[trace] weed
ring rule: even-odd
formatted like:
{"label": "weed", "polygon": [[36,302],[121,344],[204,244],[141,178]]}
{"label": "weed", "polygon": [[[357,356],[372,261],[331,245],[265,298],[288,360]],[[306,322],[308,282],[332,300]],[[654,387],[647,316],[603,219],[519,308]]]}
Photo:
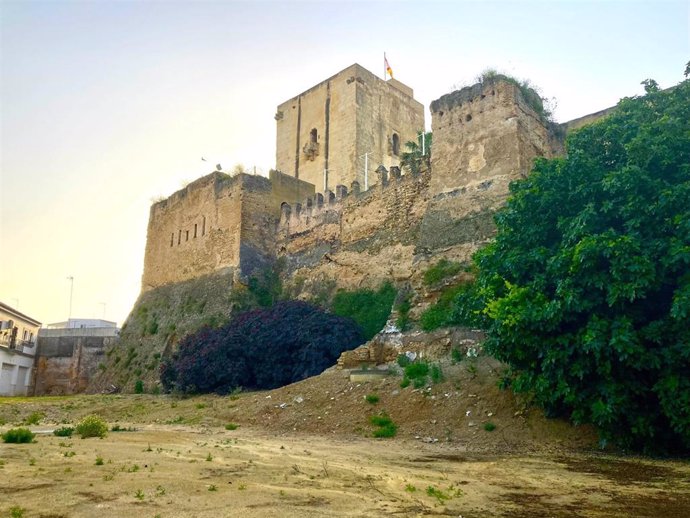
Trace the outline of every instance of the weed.
{"label": "weed", "polygon": [[410,359],[407,355],[403,354],[399,354],[401,355],[398,355],[396,361],[399,366],[403,368],[404,368],[411,363]]}
{"label": "weed", "polygon": [[208,487],[208,491],[216,491],[218,490],[216,486],[212,484]]}
{"label": "weed", "polygon": [[36,463],[36,459],[34,458],[30,458],[29,463],[30,466],[34,466]]}
{"label": "weed", "polygon": [[97,456],[95,461],[95,465],[100,466],[104,464],[104,461],[102,457],[98,456]]}
{"label": "weed", "polygon": [[23,518],[24,516],[25,509],[18,506],[14,506],[9,509],[10,513],[10,518]]}
{"label": "weed", "polygon": [[106,481],[112,481],[114,478],[114,474],[110,473],[112,474],[107,474],[103,476],[103,480]]}
{"label": "weed", "polygon": [[202,409],[206,408],[206,404],[204,403],[199,403],[195,405],[197,409]]}
{"label": "weed", "polygon": [[111,427],[111,431],[114,432],[134,432],[138,430],[134,427],[122,427],[118,424],[116,424]]}
{"label": "weed", "polygon": [[205,460],[210,462],[211,461],[213,460],[213,457],[210,452],[207,455]]}
{"label": "weed", "polygon": [[234,423],[229,423],[225,425],[225,429],[228,430],[232,431],[237,429],[240,426]]}
{"label": "weed", "polygon": [[16,429],[11,429],[1,435],[2,438],[5,443],[32,443],[36,435],[27,428],[14,428]]}
{"label": "weed", "polygon": [[33,412],[25,419],[23,424],[28,425],[35,425],[39,424],[39,423],[44,416],[44,414],[40,412]]}
{"label": "weed", "polygon": [[379,402],[379,396],[375,394],[369,394],[365,396],[365,398],[366,402],[373,405]]}
{"label": "weed", "polygon": [[148,445],[146,449],[142,451],[147,452],[152,452],[153,450],[150,445],[150,443],[148,443]]}
{"label": "weed", "polygon": [[369,420],[371,424],[378,428],[372,433],[375,438],[387,438],[394,437],[397,433],[397,426],[388,415],[382,414],[384,415],[378,415],[370,416]]}
{"label": "weed", "polygon": [[107,434],[108,428],[107,423],[101,418],[95,415],[90,415],[81,420],[76,427],[76,432],[80,435],[82,439],[92,437],[97,437],[102,438]]}
{"label": "weed", "polygon": [[134,495],[136,499],[142,500],[146,497],[145,496],[144,492],[140,489],[138,489]]}
{"label": "weed", "polygon": [[437,364],[432,364],[431,367],[430,372],[430,376],[434,384],[437,384],[443,381],[444,377],[441,367]]}
{"label": "weed", "polygon": [[414,485],[410,484],[407,484],[405,488],[405,491],[411,493],[413,493],[417,491],[417,489]]}
{"label": "weed", "polygon": [[462,362],[463,356],[463,355],[460,349],[456,348],[452,348],[451,351],[451,360],[453,364]]}
{"label": "weed", "polygon": [[144,385],[143,380],[139,379],[135,381],[135,386],[134,388],[135,394],[143,394],[144,392]]}
{"label": "weed", "polygon": [[127,472],[130,473],[137,472],[140,470],[140,466],[136,464],[133,464],[131,468],[127,469]]}
{"label": "weed", "polygon": [[495,424],[491,422],[486,422],[483,427],[485,431],[490,432],[494,431],[496,429],[496,425]]}
{"label": "weed", "polygon": [[422,388],[426,386],[426,379],[425,377],[423,378],[418,378],[414,379],[413,383],[413,387],[416,389]]}
{"label": "weed", "polygon": [[409,386],[410,384],[410,379],[406,377],[402,377],[404,378],[401,381],[400,386],[401,388],[405,388]]}
{"label": "weed", "polygon": [[429,364],[423,361],[411,363],[405,367],[405,376],[411,379],[423,378],[427,376],[429,372]]}
{"label": "weed", "polygon": [[156,495],[158,496],[162,496],[166,494],[166,490],[163,486],[159,485],[156,488]]}
{"label": "weed", "polygon": [[239,483],[238,490],[245,490],[247,488],[246,484],[242,483],[240,485]]}
{"label": "weed", "polygon": [[446,493],[441,490],[433,486],[428,486],[426,490],[426,494],[431,497],[433,497],[437,499],[439,503],[443,503],[444,501],[449,499],[451,497]]}
{"label": "weed", "polygon": [[[71,437],[74,431],[74,427],[64,426],[54,430],[53,433],[55,436],[62,437]],[[60,443],[61,445],[64,443]]]}
{"label": "weed", "polygon": [[436,285],[441,281],[458,273],[462,270],[462,264],[457,262],[449,261],[444,258],[438,261],[437,263],[426,270],[423,276],[423,281],[425,285],[430,286]]}
{"label": "weed", "polygon": [[76,452],[69,450],[71,451],[64,452],[63,456],[67,458],[70,458],[76,455]]}

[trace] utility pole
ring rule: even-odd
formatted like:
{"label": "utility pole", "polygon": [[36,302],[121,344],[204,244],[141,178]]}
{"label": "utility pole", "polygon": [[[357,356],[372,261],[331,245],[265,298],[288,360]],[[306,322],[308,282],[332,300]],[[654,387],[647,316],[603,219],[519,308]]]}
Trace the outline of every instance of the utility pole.
{"label": "utility pole", "polygon": [[68,323],[68,327],[69,325],[69,321],[71,318],[72,311],[73,291],[74,277],[69,275],[66,279],[70,281],[70,291],[69,306]]}

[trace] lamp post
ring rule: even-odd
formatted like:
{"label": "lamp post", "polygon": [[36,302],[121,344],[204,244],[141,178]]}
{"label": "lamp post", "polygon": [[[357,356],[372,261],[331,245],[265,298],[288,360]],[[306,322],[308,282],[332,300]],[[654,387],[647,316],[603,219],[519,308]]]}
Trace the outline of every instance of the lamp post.
{"label": "lamp post", "polygon": [[68,324],[68,328],[69,326],[69,320],[71,319],[72,307],[73,295],[73,291],[74,277],[69,275],[66,279],[70,281],[70,294],[69,303]]}

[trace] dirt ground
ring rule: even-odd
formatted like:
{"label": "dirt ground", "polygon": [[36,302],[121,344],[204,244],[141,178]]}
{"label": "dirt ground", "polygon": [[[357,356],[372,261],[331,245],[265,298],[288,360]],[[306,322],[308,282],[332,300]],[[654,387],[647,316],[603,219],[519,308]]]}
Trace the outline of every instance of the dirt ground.
{"label": "dirt ground", "polygon": [[[366,383],[351,383],[347,372],[332,370],[318,377],[272,391],[180,399],[153,395],[109,395],[32,398],[0,398],[0,430],[11,428],[33,417],[41,420],[31,428],[39,433],[34,444],[0,444],[0,516],[45,517],[313,517],[439,516],[486,517],[690,517],[690,465],[687,461],[633,457],[609,450],[602,453],[593,430],[545,418],[509,393],[495,388],[501,365],[481,359],[470,365],[444,365],[445,381],[421,389],[401,388],[399,376]],[[111,432],[103,439],[57,438],[49,431],[65,423],[72,424],[91,412],[100,415],[109,422],[135,431]],[[369,416],[386,413],[399,426],[396,438],[373,439]],[[366,402],[366,395],[378,395],[377,403]]]}

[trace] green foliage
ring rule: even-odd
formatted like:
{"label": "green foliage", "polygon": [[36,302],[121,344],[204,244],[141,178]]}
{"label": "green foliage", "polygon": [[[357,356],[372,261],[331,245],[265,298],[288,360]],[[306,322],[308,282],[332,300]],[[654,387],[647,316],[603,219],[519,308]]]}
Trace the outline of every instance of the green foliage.
{"label": "green foliage", "polygon": [[410,320],[409,313],[412,307],[411,300],[411,294],[407,293],[402,299],[395,307],[398,313],[398,317],[396,323],[397,328],[401,331],[406,331],[410,326]]}
{"label": "green foliage", "polygon": [[54,435],[60,437],[71,437],[74,431],[74,427],[69,427],[66,426],[55,429],[53,432]]}
{"label": "green foliage", "polygon": [[102,438],[107,434],[108,426],[106,422],[98,416],[94,415],[89,415],[82,419],[76,426],[76,432],[80,435],[82,439],[92,437],[97,437]]}
{"label": "green foliage", "polygon": [[369,420],[371,424],[377,427],[373,433],[374,438],[393,438],[397,433],[397,426],[388,415],[382,414],[384,415],[376,415],[370,416]]}
{"label": "green foliage", "polygon": [[400,387],[402,388],[406,388],[409,386],[411,382],[409,378],[405,377],[404,376],[400,383]]}
{"label": "green foliage", "polygon": [[339,290],[334,297],[331,309],[334,314],[351,318],[362,328],[365,339],[369,340],[383,328],[390,314],[396,294],[396,290],[391,283],[386,282],[376,291],[365,289],[351,291]]}
{"label": "green foliage", "polygon": [[[409,141],[405,144],[406,150],[401,155],[400,166],[405,169],[407,173],[415,174],[416,175],[423,171],[428,171],[430,167],[432,140],[432,132],[427,132],[423,134],[420,132],[416,141]],[[421,141],[424,137],[424,142]]]}
{"label": "green foliage", "polygon": [[135,386],[134,388],[135,394],[143,394],[144,392],[144,385],[143,380],[139,379],[135,381]]}
{"label": "green foliage", "polygon": [[423,330],[428,331],[453,325],[462,325],[456,317],[457,306],[456,299],[464,300],[472,290],[473,284],[469,283],[464,283],[456,285],[449,286],[444,289],[436,303],[427,308],[420,316],[420,325]]}
{"label": "green foliage", "polygon": [[452,348],[451,351],[451,359],[452,363],[460,363],[463,359],[463,355],[461,350],[457,348]]}
{"label": "green foliage", "polygon": [[438,284],[443,280],[453,276],[460,272],[463,268],[462,264],[458,262],[450,261],[444,258],[442,258],[435,264],[426,270],[423,276],[423,281],[426,286],[433,286]]}
{"label": "green foliage", "polygon": [[429,364],[423,361],[420,361],[411,363],[404,368],[404,376],[412,380],[420,378],[424,378],[428,375],[429,371]]}
{"label": "green foliage", "polygon": [[95,465],[100,466],[104,464],[104,461],[102,457],[98,456],[97,456],[95,461]]}
{"label": "green foliage", "polygon": [[433,383],[436,384],[440,383],[444,380],[444,376],[440,365],[436,364],[432,364],[430,368],[430,373],[429,375]]}
{"label": "green foliage", "polygon": [[35,425],[39,424],[39,423],[44,416],[45,415],[41,412],[33,412],[25,419],[23,424],[28,425]]}
{"label": "green foliage", "polygon": [[12,506],[9,510],[10,515],[9,513],[10,518],[23,518],[26,510],[23,508],[19,506]]}
{"label": "green foliage", "polygon": [[2,434],[3,442],[8,443],[30,443],[35,439],[35,434],[30,430],[26,428],[15,428],[9,430]]}
{"label": "green foliage", "polygon": [[403,368],[407,366],[412,362],[408,356],[404,354],[399,354],[397,357],[396,361],[399,366]]}
{"label": "green foliage", "polygon": [[366,402],[373,405],[378,403],[380,399],[378,395],[376,394],[367,394],[365,397]]}
{"label": "green foliage", "polygon": [[494,431],[496,429],[496,425],[495,424],[491,422],[486,422],[483,427],[485,431],[490,432]]}
{"label": "green foliage", "polygon": [[537,87],[531,84],[529,80],[520,80],[512,76],[500,73],[494,69],[486,69],[481,73],[477,79],[481,83],[494,82],[498,80],[505,81],[514,85],[519,89],[525,102],[546,122],[551,120],[553,113],[544,103],[546,99],[542,97]]}
{"label": "green foliage", "polygon": [[240,426],[234,423],[229,423],[225,425],[225,429],[231,431],[237,430],[236,429]]}
{"label": "green foliage", "polygon": [[690,81],[686,80],[671,90],[659,91],[650,83],[645,97],[623,99],[611,115],[568,136],[566,158],[538,160],[529,178],[511,184],[512,197],[496,218],[498,232],[494,242],[474,256],[479,272],[475,292],[481,300],[488,335],[486,351],[512,366],[512,389],[531,393],[550,415],[564,415],[579,423],[589,422],[597,425],[604,440],[615,440],[623,446],[648,450],[690,450],[690,219]]}

